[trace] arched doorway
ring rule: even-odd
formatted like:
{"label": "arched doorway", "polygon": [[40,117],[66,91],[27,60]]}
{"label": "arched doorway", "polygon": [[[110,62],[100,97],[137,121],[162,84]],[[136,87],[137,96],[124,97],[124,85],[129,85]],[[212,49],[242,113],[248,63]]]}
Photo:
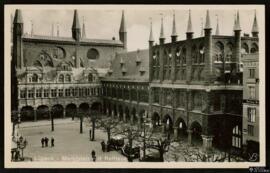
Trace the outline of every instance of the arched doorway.
{"label": "arched doorway", "polygon": [[102,114],[102,104],[99,102],[94,102],[93,104],[92,102],[91,108],[91,112],[93,112],[93,111],[100,114],[101,112]]}
{"label": "arched doorway", "polygon": [[161,119],[158,113],[156,112],[154,112],[152,116],[152,122],[153,128],[158,128],[156,127],[161,126]]}
{"label": "arched doorway", "polygon": [[202,145],[202,135],[201,137],[202,133],[202,128],[200,124],[196,121],[192,123],[190,129],[192,132],[192,139],[191,137],[192,144],[199,146]]}
{"label": "arched doorway", "polygon": [[168,115],[165,115],[163,119],[164,128],[164,132],[167,136],[169,140],[171,136],[171,135],[173,132],[173,122],[171,116],[167,114]]}
{"label": "arched doorway", "polygon": [[77,117],[77,106],[74,104],[68,104],[66,107],[66,117],[72,117],[73,120],[76,115]]}
{"label": "arched doorway", "polygon": [[130,122],[130,115],[128,107],[126,107],[125,109],[125,113],[126,119],[125,117],[126,122]]}
{"label": "arched doorway", "polygon": [[88,103],[83,103],[79,105],[79,110],[77,114],[77,116],[80,116],[78,117],[83,116],[88,116],[89,114],[89,108],[90,110],[89,105]]}
{"label": "arched doorway", "polygon": [[50,119],[50,116],[49,107],[45,105],[42,105],[38,107],[36,112],[37,116],[37,119],[41,120],[42,119]]}
{"label": "arched doorway", "polygon": [[181,118],[179,117],[176,122],[175,125],[175,126],[177,129],[177,136],[178,140],[180,138],[182,138],[182,139],[187,137],[187,127],[185,121]]}
{"label": "arched doorway", "polygon": [[133,124],[137,124],[138,123],[138,119],[136,115],[136,110],[137,109],[133,108],[131,114],[133,115],[131,115],[133,119]]}
{"label": "arched doorway", "polygon": [[24,106],[26,107],[22,107],[20,117],[21,115],[21,121],[33,121],[34,119],[34,111],[33,107],[29,106]]}
{"label": "arched doorway", "polygon": [[55,105],[52,107],[51,114],[53,117],[54,118],[62,118],[63,116],[63,106],[59,104]]}
{"label": "arched doorway", "polygon": [[122,121],[123,119],[123,110],[121,105],[119,105],[119,110],[118,108],[119,114],[119,120]]}

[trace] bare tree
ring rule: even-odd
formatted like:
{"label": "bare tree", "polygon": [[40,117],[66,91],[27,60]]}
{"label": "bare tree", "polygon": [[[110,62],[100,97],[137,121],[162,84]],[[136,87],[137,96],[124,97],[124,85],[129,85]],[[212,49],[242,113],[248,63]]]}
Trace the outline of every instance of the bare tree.
{"label": "bare tree", "polygon": [[107,140],[110,141],[111,137],[112,134],[116,134],[118,129],[117,127],[119,124],[119,120],[111,118],[111,117],[104,116],[98,119],[96,119],[96,127],[99,128],[100,128],[106,131],[107,135]]}

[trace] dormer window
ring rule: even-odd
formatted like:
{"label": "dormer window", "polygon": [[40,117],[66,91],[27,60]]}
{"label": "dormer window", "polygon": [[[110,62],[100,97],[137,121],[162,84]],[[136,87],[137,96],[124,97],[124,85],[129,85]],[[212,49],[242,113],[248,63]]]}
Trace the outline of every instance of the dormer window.
{"label": "dormer window", "polygon": [[70,74],[66,74],[65,79],[66,82],[71,82],[71,78]]}
{"label": "dormer window", "polygon": [[93,80],[93,76],[90,72],[88,75],[88,82],[92,82]]}
{"label": "dormer window", "polygon": [[32,82],[38,82],[38,75],[37,74],[33,74],[32,78]]}
{"label": "dormer window", "polygon": [[64,75],[62,74],[60,74],[58,80],[58,81],[63,83],[64,81]]}

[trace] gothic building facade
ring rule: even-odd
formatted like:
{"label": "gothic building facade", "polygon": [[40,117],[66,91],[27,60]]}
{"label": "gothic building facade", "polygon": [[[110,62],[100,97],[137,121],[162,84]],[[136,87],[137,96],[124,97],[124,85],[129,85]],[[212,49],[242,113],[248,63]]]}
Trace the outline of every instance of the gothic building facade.
{"label": "gothic building facade", "polygon": [[121,26],[119,32],[120,40],[114,40],[90,39],[86,38],[84,23],[82,30],[79,22],[79,18],[77,10],[74,11],[73,23],[71,29],[72,37],[49,36],[35,35],[32,32],[31,35],[24,33],[24,27],[23,16],[21,10],[16,10],[13,25],[12,71],[12,93],[15,93],[12,100],[12,110],[20,112],[21,120],[37,120],[47,118],[53,113],[55,117],[63,117],[70,116],[74,117],[78,111],[87,112],[90,108],[95,109],[102,109],[102,104],[101,95],[102,91],[100,77],[105,74],[101,73],[109,66],[107,62],[112,55],[116,52],[126,51],[127,34],[124,27],[124,13],[122,16]]}

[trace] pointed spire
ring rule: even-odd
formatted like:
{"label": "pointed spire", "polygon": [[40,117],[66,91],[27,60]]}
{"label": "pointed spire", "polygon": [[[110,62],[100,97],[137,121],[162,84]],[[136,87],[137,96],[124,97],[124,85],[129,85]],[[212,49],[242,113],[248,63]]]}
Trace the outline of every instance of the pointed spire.
{"label": "pointed spire", "polygon": [[237,11],[237,13],[234,27],[234,31],[241,31],[240,22],[239,11]]}
{"label": "pointed spire", "polygon": [[203,22],[203,18],[201,16],[201,37],[205,36],[204,35]]}
{"label": "pointed spire", "polygon": [[172,34],[171,36],[177,36],[176,28],[175,19],[175,12],[173,12],[173,21]]}
{"label": "pointed spire", "polygon": [[33,22],[31,19],[31,37],[34,35]]}
{"label": "pointed spire", "polygon": [[219,19],[217,14],[217,23],[215,35],[220,35],[219,26]]}
{"label": "pointed spire", "polygon": [[164,32],[163,19],[163,15],[161,18],[161,26],[160,35],[160,39],[165,39]]}
{"label": "pointed spire", "polygon": [[52,23],[51,34],[52,38],[54,35],[54,23]]}
{"label": "pointed spire", "polygon": [[85,19],[83,15],[83,23],[82,34],[82,38],[86,38],[85,24]]}
{"label": "pointed spire", "polygon": [[75,29],[80,29],[79,19],[77,10],[74,10],[74,15],[72,28]]}
{"label": "pointed spire", "polygon": [[122,15],[120,27],[119,32],[126,32],[126,28],[125,17],[124,10],[122,10]]}
{"label": "pointed spire", "polygon": [[192,25],[191,14],[191,10],[189,10],[189,16],[188,21],[187,32],[185,33],[193,33]]}
{"label": "pointed spire", "polygon": [[152,18],[150,18],[150,31],[149,42],[154,42],[154,40],[152,28]]}
{"label": "pointed spire", "polygon": [[209,11],[210,10],[207,10],[206,17],[205,29],[212,29],[211,26],[210,18]]}
{"label": "pointed spire", "polygon": [[257,23],[256,10],[255,12],[254,19],[252,29],[252,31],[251,31],[253,35],[259,32],[258,23]]}
{"label": "pointed spire", "polygon": [[15,14],[15,15],[13,23],[18,23],[22,24],[23,22],[22,14],[20,9],[16,9]]}

